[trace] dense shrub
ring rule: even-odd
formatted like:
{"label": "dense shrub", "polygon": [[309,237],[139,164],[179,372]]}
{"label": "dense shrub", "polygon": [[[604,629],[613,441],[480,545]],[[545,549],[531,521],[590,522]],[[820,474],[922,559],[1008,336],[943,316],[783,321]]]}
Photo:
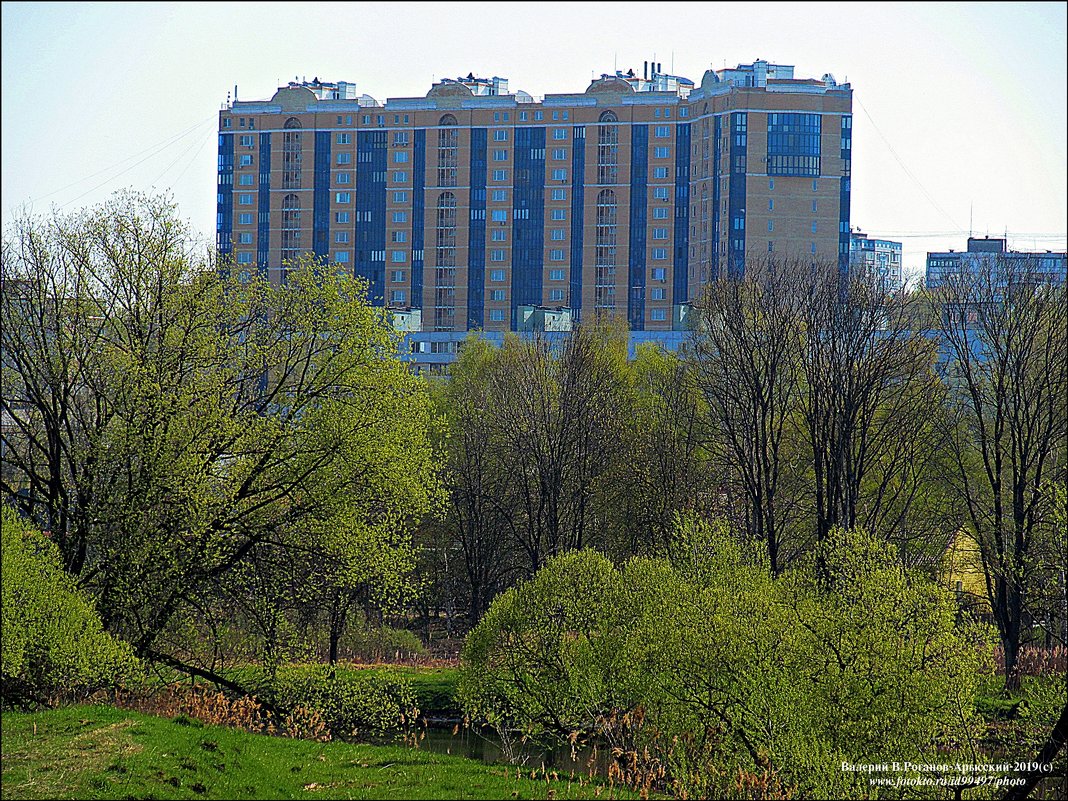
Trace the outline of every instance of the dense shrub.
{"label": "dense shrub", "polygon": [[617,569],[596,553],[582,551],[552,560],[532,580],[499,597],[470,636],[462,656],[461,700],[469,714],[537,736],[574,737],[574,731],[596,734],[645,761],[631,759],[633,783],[664,770],[677,794],[690,797],[733,797],[760,786],[765,794],[793,792],[805,798],[854,796],[872,792],[866,777],[842,771],[841,764],[887,761],[937,762],[935,747],[963,747],[976,732],[973,707],[982,665],[990,663],[989,631],[957,626],[952,595],[922,577],[902,570],[892,548],[860,533],[839,533],[796,568],[774,579],[761,551],[743,548],[715,529],[695,525],[683,530],[673,559],[634,559]]}
{"label": "dense shrub", "polygon": [[267,701],[284,713],[300,708],[320,714],[333,737],[367,738],[410,728],[415,722],[418,712],[414,694],[410,682],[402,676],[382,670],[332,670],[324,665],[295,665],[280,668],[273,679],[265,682],[256,692],[257,697]]}
{"label": "dense shrub", "polygon": [[116,640],[104,631],[94,607],[76,588],[73,581],[63,570],[57,547],[5,505],[2,509],[2,637],[2,673],[0,683],[4,703],[22,706],[55,700],[63,696],[113,685],[136,674],[138,665],[128,644]]}

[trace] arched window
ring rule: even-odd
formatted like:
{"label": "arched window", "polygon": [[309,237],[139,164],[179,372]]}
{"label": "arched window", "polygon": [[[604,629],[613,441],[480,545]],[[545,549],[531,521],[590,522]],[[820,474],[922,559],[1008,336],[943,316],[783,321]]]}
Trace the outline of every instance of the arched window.
{"label": "arched window", "polygon": [[596,201],[595,273],[595,308],[612,309],[616,305],[614,296],[617,260],[617,235],[618,207],[614,190],[604,189],[598,193]]}
{"label": "arched window", "polygon": [[294,194],[289,194],[284,197],[282,204],[281,239],[281,254],[283,277],[289,264],[297,260],[302,250],[301,243],[301,206],[299,197]]}
{"label": "arched window", "polygon": [[284,123],[283,146],[283,170],[282,189],[301,189],[302,138],[301,123],[295,118],[291,117]]}
{"label": "arched window", "polygon": [[447,190],[439,195],[436,206],[435,245],[435,295],[434,324],[435,330],[452,330],[455,325],[456,249],[457,214],[457,203],[455,195]]}
{"label": "arched window", "polygon": [[601,124],[598,129],[598,147],[597,152],[598,184],[618,184],[619,132],[619,126],[613,123],[617,122],[617,116],[610,110],[602,113],[600,117]]}
{"label": "arched window", "polygon": [[616,114],[610,110],[606,110],[601,114],[599,118],[599,122],[604,123],[614,123],[618,121]]}
{"label": "arched window", "polygon": [[438,185],[444,187],[452,187],[457,186],[458,142],[459,137],[456,118],[449,113],[440,118],[439,123],[442,127],[438,131]]}

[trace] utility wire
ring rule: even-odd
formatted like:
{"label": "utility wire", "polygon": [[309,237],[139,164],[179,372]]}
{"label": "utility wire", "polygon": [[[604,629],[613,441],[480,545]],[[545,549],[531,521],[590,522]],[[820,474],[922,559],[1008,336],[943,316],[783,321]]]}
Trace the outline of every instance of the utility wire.
{"label": "utility wire", "polygon": [[45,199],[98,176],[163,145],[168,146],[194,130],[200,127],[206,122],[214,118],[215,114],[203,120],[176,134],[171,135],[137,153],[131,155],[90,175],[78,179],[54,191],[32,198],[31,201],[37,201]]}
{"label": "utility wire", "polygon": [[917,185],[931,204],[953,224],[959,234],[965,234],[964,230],[935,200],[919,180],[908,168],[898,155],[889,141],[879,128],[862,102],[857,97],[856,102],[862,109],[880,138],[884,141],[889,151],[904,171]]}

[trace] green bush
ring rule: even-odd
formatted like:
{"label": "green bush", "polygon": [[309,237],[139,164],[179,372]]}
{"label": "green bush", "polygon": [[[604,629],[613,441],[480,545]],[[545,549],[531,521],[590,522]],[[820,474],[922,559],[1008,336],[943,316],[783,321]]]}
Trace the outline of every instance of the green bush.
{"label": "green bush", "polygon": [[326,665],[280,667],[273,680],[266,681],[255,694],[283,711],[291,711],[299,707],[320,712],[331,734],[336,737],[367,738],[409,728],[414,724],[418,713],[414,692],[408,679],[395,673],[379,670],[332,670]]}
{"label": "green bush", "polygon": [[136,675],[139,665],[128,644],[118,641],[105,632],[93,606],[76,588],[72,579],[64,572],[57,547],[5,505],[2,509],[2,618],[0,690],[5,704],[23,706],[50,702],[61,696],[110,686]]}
{"label": "green bush", "polygon": [[593,552],[573,553],[550,561],[532,580],[499,597],[469,637],[463,651],[459,695],[468,714],[533,735],[567,737],[570,730],[594,733],[645,758],[647,773],[666,767],[676,793],[692,797],[731,797],[755,786],[808,798],[849,797],[872,792],[865,777],[843,771],[840,764],[888,761],[941,762],[936,747],[965,743],[978,733],[974,707],[981,666],[989,660],[989,631],[957,625],[953,596],[922,576],[903,571],[892,548],[862,533],[839,533],[796,569],[774,579],[760,550],[742,547],[711,526],[682,529],[675,559],[633,559],[618,569]]}

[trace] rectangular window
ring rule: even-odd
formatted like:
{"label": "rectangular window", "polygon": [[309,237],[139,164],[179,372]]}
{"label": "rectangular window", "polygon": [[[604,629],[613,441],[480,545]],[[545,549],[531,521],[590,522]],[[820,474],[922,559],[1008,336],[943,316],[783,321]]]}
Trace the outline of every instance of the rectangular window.
{"label": "rectangular window", "polygon": [[568,132],[566,128],[553,128],[553,140],[566,140],[568,137]]}
{"label": "rectangular window", "polygon": [[551,200],[556,201],[562,201],[567,199],[566,189],[551,189]]}
{"label": "rectangular window", "polygon": [[653,268],[652,273],[652,279],[656,281],[666,281],[666,268]]}
{"label": "rectangular window", "polygon": [[552,176],[552,180],[564,181],[567,177],[567,169],[553,169],[551,174]]}
{"label": "rectangular window", "polygon": [[653,228],[653,240],[664,240],[668,238],[668,232],[666,228]]}
{"label": "rectangular window", "polygon": [[349,232],[345,231],[340,231],[336,232],[335,231],[334,240],[335,243],[349,243]]}
{"label": "rectangular window", "polygon": [[817,213],[817,209],[818,205],[816,200],[812,200],[812,213]]}
{"label": "rectangular window", "polygon": [[403,305],[406,301],[406,290],[391,290],[391,303],[394,305]]}
{"label": "rectangular window", "polygon": [[490,320],[494,322],[503,322],[505,318],[505,314],[504,310],[500,309],[490,309]]}
{"label": "rectangular window", "polygon": [[253,205],[253,194],[239,194],[239,205]]}
{"label": "rectangular window", "polygon": [[252,244],[252,232],[239,233],[238,244]]}
{"label": "rectangular window", "polygon": [[668,167],[655,167],[654,170],[654,179],[668,179]]}
{"label": "rectangular window", "polygon": [[408,193],[404,190],[399,191],[393,191],[393,203],[408,203]]}
{"label": "rectangular window", "polygon": [[335,262],[340,263],[349,263],[349,251],[337,251],[334,258]]}
{"label": "rectangular window", "polygon": [[405,151],[395,151],[393,154],[393,159],[394,163],[407,163],[409,160],[409,154]]}
{"label": "rectangular window", "polygon": [[653,219],[667,219],[669,216],[669,208],[661,206],[653,208]]}
{"label": "rectangular window", "polygon": [[650,300],[664,300],[666,291],[664,288],[659,287],[650,289]]}
{"label": "rectangular window", "polygon": [[670,153],[670,148],[663,146],[658,147],[654,148],[654,158],[668,158]]}
{"label": "rectangular window", "polygon": [[564,251],[560,249],[554,249],[550,251],[550,261],[564,261]]}
{"label": "rectangular window", "polygon": [[250,186],[254,184],[254,176],[251,174],[239,174],[239,180],[238,184],[242,186]]}
{"label": "rectangular window", "polygon": [[497,302],[501,302],[506,301],[506,290],[502,289],[495,289],[491,291],[491,300]]}
{"label": "rectangular window", "polygon": [[344,211],[346,212],[339,212],[335,213],[335,223],[350,223],[350,212]]}
{"label": "rectangular window", "polygon": [[543,112],[537,109],[534,113],[534,120],[539,121],[543,120],[544,116]]}
{"label": "rectangular window", "polygon": [[497,181],[507,181],[507,170],[499,169],[500,170],[495,169],[492,173],[492,180]]}
{"label": "rectangular window", "polygon": [[656,199],[665,200],[669,199],[669,187],[663,186],[654,187],[654,198]]}
{"label": "rectangular window", "polygon": [[554,302],[562,302],[564,299],[564,290],[560,289],[552,289],[549,293],[549,301]]}
{"label": "rectangular window", "polygon": [[390,261],[393,263],[405,263],[407,259],[406,251],[402,250],[391,250],[391,256]]}
{"label": "rectangular window", "polygon": [[493,189],[492,192],[492,200],[496,202],[507,202],[507,190],[503,189]]}
{"label": "rectangular window", "polygon": [[346,204],[351,202],[351,192],[337,192],[335,198],[335,202],[339,204]]}
{"label": "rectangular window", "polygon": [[665,260],[667,257],[667,249],[662,247],[657,247],[652,249],[652,260]]}
{"label": "rectangular window", "polygon": [[336,184],[351,184],[351,174],[347,172],[340,172],[336,174],[335,181]]}
{"label": "rectangular window", "polygon": [[502,142],[508,140],[508,131],[505,129],[499,129],[494,131],[494,141]]}
{"label": "rectangular window", "polygon": [[817,222],[813,221],[811,225],[811,229],[812,233],[817,233]]}
{"label": "rectangular window", "polygon": [[391,241],[395,243],[402,243],[407,242],[408,238],[406,231],[391,231]]}
{"label": "rectangular window", "polygon": [[406,131],[393,131],[393,146],[406,146],[409,142],[409,133]]}
{"label": "rectangular window", "polygon": [[242,213],[238,215],[238,220],[239,224],[244,225],[248,225],[252,224],[253,220],[253,215],[250,213]]}
{"label": "rectangular window", "polygon": [[339,165],[346,165],[352,163],[352,153],[337,153],[336,163]]}
{"label": "rectangular window", "polygon": [[566,220],[566,209],[559,209],[555,208],[551,210],[551,220],[556,221],[562,221]]}
{"label": "rectangular window", "polygon": [[558,148],[552,150],[552,160],[566,160],[568,156],[566,149]]}
{"label": "rectangular window", "polygon": [[246,147],[254,147],[254,135],[242,135],[240,138],[240,142],[241,146]]}
{"label": "rectangular window", "polygon": [[405,283],[405,270],[393,270],[390,274],[390,283]]}
{"label": "rectangular window", "polygon": [[253,166],[253,156],[250,154],[242,154],[240,157],[240,166]]}
{"label": "rectangular window", "polygon": [[[491,251],[491,262],[505,262],[505,251],[501,249],[495,249]],[[503,277],[499,279],[490,279],[493,280],[503,280]],[[493,271],[496,272],[501,272],[499,271]]]}
{"label": "rectangular window", "polygon": [[658,138],[667,138],[670,134],[670,126],[655,126],[654,132],[654,136]]}
{"label": "rectangular window", "polygon": [[[501,269],[495,269],[490,271],[490,280],[494,282],[503,282],[505,279],[505,270]],[[501,258],[496,260],[503,261],[503,251],[494,251],[494,253],[501,253]]]}
{"label": "rectangular window", "polygon": [[407,181],[407,173],[403,171],[397,171],[393,173],[393,183],[402,183]]}
{"label": "rectangular window", "polygon": [[508,150],[498,149],[493,151],[493,161],[503,162],[508,160]]}
{"label": "rectangular window", "polygon": [[773,199],[769,199],[769,211],[774,209],[774,201]]}
{"label": "rectangular window", "polygon": [[768,220],[768,232],[773,232],[774,230],[774,221],[772,220]]}
{"label": "rectangular window", "polygon": [[241,252],[237,254],[237,263],[242,264],[251,264],[253,260],[253,254],[249,252]]}
{"label": "rectangular window", "polygon": [[491,241],[497,241],[502,242],[507,241],[507,230],[503,228],[496,228],[491,231]]}
{"label": "rectangular window", "polygon": [[564,280],[565,276],[564,270],[560,269],[554,269],[549,271],[549,280],[554,281],[559,281]]}
{"label": "rectangular window", "polygon": [[562,229],[553,229],[550,233],[550,239],[554,241],[563,241],[566,237],[566,232]]}
{"label": "rectangular window", "polygon": [[393,211],[392,214],[392,223],[407,223],[408,219],[407,211]]}
{"label": "rectangular window", "polygon": [[352,141],[351,137],[351,133],[336,133],[336,144],[343,145],[349,145]]}
{"label": "rectangular window", "polygon": [[491,211],[491,220],[495,222],[506,222],[508,218],[508,214],[507,210],[503,209],[495,209]]}
{"label": "rectangular window", "polygon": [[659,308],[655,308],[650,311],[651,320],[656,321],[662,321],[666,320],[666,309]]}

